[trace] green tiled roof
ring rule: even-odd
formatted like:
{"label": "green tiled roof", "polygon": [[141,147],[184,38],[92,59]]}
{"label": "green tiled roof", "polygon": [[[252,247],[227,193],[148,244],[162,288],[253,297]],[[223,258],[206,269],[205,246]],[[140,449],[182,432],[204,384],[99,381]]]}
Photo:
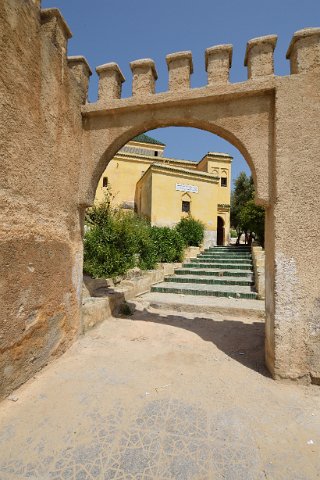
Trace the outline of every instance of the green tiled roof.
{"label": "green tiled roof", "polygon": [[132,139],[132,141],[157,145],[160,145],[165,146],[165,144],[145,134],[140,134]]}

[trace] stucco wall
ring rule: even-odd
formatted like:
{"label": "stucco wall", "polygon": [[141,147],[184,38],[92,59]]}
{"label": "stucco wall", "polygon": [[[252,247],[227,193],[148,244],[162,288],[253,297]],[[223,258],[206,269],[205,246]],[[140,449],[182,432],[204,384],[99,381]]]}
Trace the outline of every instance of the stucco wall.
{"label": "stucco wall", "polygon": [[46,363],[51,356],[63,352],[75,337],[79,329],[79,313],[82,260],[82,246],[78,205],[79,174],[81,154],[79,146],[81,142],[82,124],[80,106],[83,101],[83,93],[68,65],[65,51],[67,30],[57,16],[40,19],[40,9],[30,0],[0,0],[0,28],[5,47],[0,49],[1,71],[0,94],[0,164],[0,286],[1,298],[0,321],[0,376],[1,380],[0,397],[23,382]]}
{"label": "stucco wall", "polygon": [[[191,215],[195,218],[202,221],[205,225],[206,230],[216,230],[218,194],[217,190],[217,180],[205,178],[191,174],[163,170],[159,168],[159,170],[152,170],[152,212],[151,221],[153,225],[168,226],[176,225],[185,214],[182,211],[182,200],[190,201]],[[188,192],[184,192],[176,190],[176,183],[191,185],[198,188],[198,193]]]}
{"label": "stucco wall", "polygon": [[136,189],[136,202],[139,214],[147,218],[150,222],[152,214],[152,184],[153,186],[151,170],[149,170],[141,179],[137,184]]}
{"label": "stucco wall", "polygon": [[96,201],[99,202],[103,200],[106,191],[103,187],[103,178],[105,175],[108,179],[108,183],[111,193],[114,197],[113,201],[115,205],[122,205],[124,202],[133,203],[135,197],[136,185],[139,180],[145,171],[148,169],[152,162],[149,160],[138,159],[140,160],[133,160],[125,157],[115,156],[110,162],[102,177],[99,181],[96,193]]}
{"label": "stucco wall", "polygon": [[[275,358],[273,372],[281,378],[285,370],[291,378],[305,377],[308,370],[317,383],[320,376],[320,301],[319,267],[320,253],[319,231],[320,209],[320,167],[319,152],[320,104],[319,71],[315,70],[279,79],[275,105],[276,112],[275,133],[275,152],[276,160],[273,165],[275,182],[273,192],[275,202],[271,212],[267,216],[267,232],[274,231],[266,239],[266,267],[268,276],[266,290],[273,288],[274,315],[270,328],[273,328],[275,337],[271,346],[267,343],[267,352],[275,350],[269,358]],[[273,270],[275,281],[270,284],[270,274]],[[270,308],[268,304],[267,314],[270,318]]]}

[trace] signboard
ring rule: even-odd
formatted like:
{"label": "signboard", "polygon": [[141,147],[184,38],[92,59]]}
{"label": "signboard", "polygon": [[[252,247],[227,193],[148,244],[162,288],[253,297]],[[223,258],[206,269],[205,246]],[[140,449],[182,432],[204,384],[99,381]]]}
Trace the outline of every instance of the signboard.
{"label": "signboard", "polygon": [[198,193],[198,187],[196,186],[184,184],[176,183],[176,191],[188,192],[197,193]]}

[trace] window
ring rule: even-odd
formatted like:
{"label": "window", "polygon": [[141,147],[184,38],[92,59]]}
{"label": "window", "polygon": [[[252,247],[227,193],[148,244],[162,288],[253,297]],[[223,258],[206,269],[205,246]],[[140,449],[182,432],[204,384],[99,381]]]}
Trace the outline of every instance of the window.
{"label": "window", "polygon": [[227,187],[227,178],[225,177],[221,177],[221,186],[223,187]]}
{"label": "window", "polygon": [[103,177],[103,186],[105,189],[108,185],[108,177]]}
{"label": "window", "polygon": [[158,156],[158,151],[154,151],[154,156]]}
{"label": "window", "polygon": [[190,202],[188,201],[182,201],[182,212],[189,213],[190,213]]}

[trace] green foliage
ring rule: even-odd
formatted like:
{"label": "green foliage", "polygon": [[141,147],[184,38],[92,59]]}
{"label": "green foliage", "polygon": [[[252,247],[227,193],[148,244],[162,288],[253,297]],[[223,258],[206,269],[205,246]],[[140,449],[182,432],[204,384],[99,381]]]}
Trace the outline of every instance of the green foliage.
{"label": "green foliage", "polygon": [[94,277],[113,277],[124,274],[130,269],[136,266],[144,270],[155,268],[158,262],[178,262],[182,260],[184,247],[184,241],[177,230],[166,227],[151,227],[149,223],[132,212],[125,212],[119,209],[114,209],[111,205],[110,194],[107,194],[104,202],[91,208],[86,214],[85,223],[84,254],[84,271]]}
{"label": "green foliage", "polygon": [[240,215],[240,220],[242,227],[245,232],[251,232],[257,235],[262,245],[264,245],[264,225],[265,213],[263,207],[254,204],[254,200],[249,200],[244,206],[241,210]]}
{"label": "green foliage", "polygon": [[233,238],[237,238],[238,236],[237,231],[234,229],[230,229],[230,237]]}
{"label": "green foliage", "polygon": [[190,216],[182,218],[176,226],[176,230],[179,232],[183,239],[186,246],[198,246],[202,243],[204,236],[204,224],[200,221],[195,219]]}
{"label": "green foliage", "polygon": [[152,236],[152,228],[148,222],[140,218],[135,215],[137,228],[136,229],[137,240],[136,249],[136,254],[138,257],[138,261],[137,266],[143,270],[147,270],[154,269],[159,261],[158,258],[156,246],[154,240]]}
{"label": "green foliage", "polygon": [[182,262],[184,248],[185,246],[184,241],[177,229],[172,229],[168,227],[157,227],[153,226],[151,231],[151,235],[156,249],[156,254],[158,262]]}
{"label": "green foliage", "polygon": [[[85,235],[84,246],[84,271],[94,277],[111,277],[123,274],[128,270],[135,266],[135,254],[137,250],[137,241],[136,230],[132,215],[123,213],[119,211],[112,211],[102,206],[101,211],[99,207],[94,207],[95,211],[90,216],[91,221]],[[96,223],[92,222],[93,217]]]}
{"label": "green foliage", "polygon": [[231,196],[231,208],[230,217],[231,225],[241,234],[243,229],[242,228],[240,217],[240,213],[242,209],[246,203],[254,198],[254,186],[253,182],[252,177],[248,177],[245,172],[241,172],[235,181],[235,186]]}
{"label": "green foliage", "polygon": [[261,244],[264,245],[264,210],[262,207],[254,205],[254,185],[252,176],[248,177],[245,172],[241,172],[235,182],[235,187],[231,197],[231,210],[230,215],[232,227],[236,229],[238,238],[238,241],[243,231],[249,239],[249,244],[253,236],[257,236]]}

